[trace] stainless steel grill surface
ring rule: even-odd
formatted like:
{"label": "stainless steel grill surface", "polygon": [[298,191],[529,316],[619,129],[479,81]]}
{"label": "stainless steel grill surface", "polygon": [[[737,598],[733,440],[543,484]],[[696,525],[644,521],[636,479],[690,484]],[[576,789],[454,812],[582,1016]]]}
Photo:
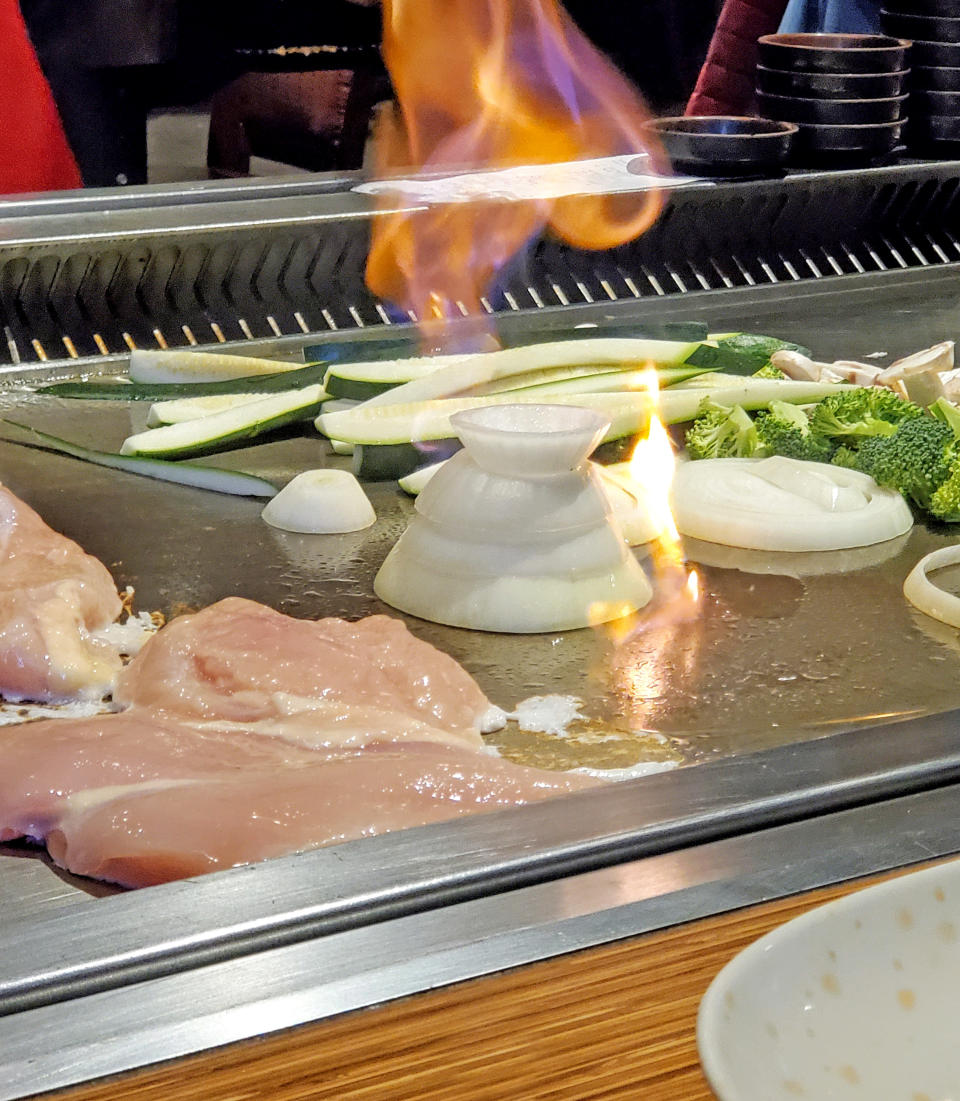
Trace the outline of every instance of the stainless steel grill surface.
{"label": "stainless steel grill surface", "polygon": [[[666,757],[691,765],[552,804],[398,834],[124,896],[56,873],[26,846],[0,846],[0,1099],[15,1097],[453,980],[835,879],[959,849],[955,826],[960,768],[960,645],[958,635],[913,612],[899,594],[904,576],[923,552],[957,540],[954,529],[917,527],[902,541],[842,557],[752,555],[691,543],[686,550],[703,578],[702,616],[696,623],[646,630],[618,648],[600,631],[529,637],[485,635],[408,620],[413,631],[461,660],[501,706],[547,691],[578,695],[586,717],[567,741],[510,730],[493,740],[516,758],[558,768],[581,762],[613,767]],[[127,347],[224,342],[295,358],[316,330],[348,341],[402,329],[362,285],[370,212],[345,178],[310,183],[221,185],[44,199],[8,205],[0,217],[0,303],[6,360],[0,412],[96,447],[115,448],[145,414],[113,402],[73,404],[32,394],[30,383],[75,372],[115,371]],[[558,326],[629,319],[704,320],[713,329],[746,329],[797,339],[825,358],[895,357],[955,335],[960,291],[959,164],[943,163],[700,187],[677,191],[656,230],[614,254],[587,255],[540,241],[518,260],[487,305],[501,331],[548,336]],[[368,487],[379,517],[376,528],[352,536],[300,537],[266,528],[255,503],[132,477],[0,442],[0,479],[136,589],[136,607],[174,613],[236,592],[300,616],[357,616],[385,610],[372,595],[372,576],[409,516],[410,504],[389,482]],[[333,462],[322,439],[306,431],[209,460],[281,481],[302,468]],[[35,1037],[59,1035],[39,1056]]]}

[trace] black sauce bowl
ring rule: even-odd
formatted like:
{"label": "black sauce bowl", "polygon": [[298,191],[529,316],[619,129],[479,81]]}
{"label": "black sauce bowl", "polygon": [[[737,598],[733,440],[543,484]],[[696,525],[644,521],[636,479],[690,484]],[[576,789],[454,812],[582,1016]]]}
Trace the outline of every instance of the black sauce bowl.
{"label": "black sauce bowl", "polygon": [[943,91],[947,92],[960,91],[960,67],[930,67],[914,66],[910,71],[908,84],[911,91],[923,90],[928,91]]}
{"label": "black sauce bowl", "polygon": [[830,162],[837,163],[865,163],[891,153],[900,142],[905,120],[897,120],[892,122],[852,125],[815,124],[802,126],[798,133],[791,162],[801,164]]}
{"label": "black sauce bowl", "polygon": [[768,95],[761,92],[757,96],[759,108],[770,118],[794,122],[851,125],[890,122],[899,118],[907,99],[906,95],[874,99],[829,99],[810,97]]}
{"label": "black sauce bowl", "polygon": [[885,73],[828,73],[780,70],[757,66],[756,73],[756,84],[759,92],[774,95],[846,99],[891,97],[901,94],[909,69]]}
{"label": "black sauce bowl", "polygon": [[960,117],[952,116],[928,115],[930,116],[919,116],[911,120],[907,133],[909,143],[912,147],[935,145],[942,143],[949,144],[955,148],[960,142]]}
{"label": "black sauce bowl", "polygon": [[652,119],[645,127],[659,142],[675,168],[695,174],[714,176],[760,175],[774,174],[782,167],[798,128],[792,123],[750,117],[728,116],[683,116]]}
{"label": "black sauce bowl", "polygon": [[934,16],[960,17],[960,0],[884,0],[883,9],[887,12],[900,14]]}
{"label": "black sauce bowl", "polygon": [[798,33],[765,35],[758,39],[758,62],[765,67],[795,71],[820,72],[878,73],[899,71],[905,68],[909,41],[884,35],[852,34]]}
{"label": "black sauce bowl", "polygon": [[960,43],[960,18],[942,15],[934,15],[903,13],[881,8],[881,25],[888,34],[906,38],[912,41],[919,40],[941,43]]}
{"label": "black sauce bowl", "polygon": [[960,43],[949,43],[914,39],[910,51],[911,65],[934,68],[942,67],[953,68],[960,67]]}
{"label": "black sauce bowl", "polygon": [[960,118],[960,91],[940,90],[914,90],[910,96],[910,107],[912,116],[928,115],[952,118]]}

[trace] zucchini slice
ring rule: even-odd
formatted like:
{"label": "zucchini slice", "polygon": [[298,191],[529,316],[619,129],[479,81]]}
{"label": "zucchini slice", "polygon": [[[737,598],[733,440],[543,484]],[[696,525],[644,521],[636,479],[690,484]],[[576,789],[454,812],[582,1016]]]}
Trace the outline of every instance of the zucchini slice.
{"label": "zucchini slice", "polygon": [[334,398],[365,400],[412,380],[420,378],[468,358],[461,355],[438,355],[434,356],[417,356],[408,358],[341,363],[335,363],[329,366],[323,381],[325,389]]}
{"label": "zucchini slice", "polygon": [[37,393],[59,397],[105,400],[156,401],[179,398],[242,393],[255,394],[283,391],[321,383],[327,369],[327,364],[317,363],[278,374],[249,376],[237,379],[200,383],[133,383],[123,380],[75,379],[36,388]]}
{"label": "zucchini slice", "polygon": [[132,382],[175,384],[207,383],[256,376],[288,373],[298,365],[257,357],[179,349],[162,350],[136,349],[131,352],[128,373]]}
{"label": "zucchini slice", "polygon": [[[644,369],[619,371],[601,370],[579,373],[565,377],[561,372],[555,379],[545,378],[542,382],[533,381],[523,386],[498,387],[487,392],[494,393],[512,393],[530,395],[540,394],[633,391],[649,388],[649,371]],[[663,389],[687,380],[698,380],[701,387],[708,384],[701,379],[704,374],[713,374],[697,368],[678,367],[674,368],[659,368],[656,372],[658,389]]]}
{"label": "zucchini slice", "polygon": [[188,463],[169,462],[161,459],[132,457],[91,449],[62,439],[18,422],[5,420],[1,422],[29,436],[24,440],[11,440],[10,442],[57,452],[94,464],[160,480],[223,493],[262,498],[272,498],[277,492],[277,488],[264,479],[240,472]]}
{"label": "zucchini slice", "polygon": [[190,421],[244,405],[259,399],[257,394],[219,394],[177,399],[154,403],[149,409],[146,422],[148,427],[156,427]]}
{"label": "zucchini slice", "polygon": [[398,443],[378,445],[367,444],[355,445],[353,450],[352,471],[357,478],[363,481],[375,481],[398,480],[426,467],[436,465],[460,450],[460,442],[455,437],[422,443]]}
{"label": "zucchini slice", "polygon": [[325,394],[321,386],[315,385],[298,390],[270,395],[237,407],[191,421],[155,428],[127,437],[121,448],[121,454],[146,456],[170,459],[211,453],[232,448],[243,442],[260,436],[278,427],[315,417],[322,406]]}
{"label": "zucchini slice", "polygon": [[[655,404],[665,423],[680,423],[694,419],[703,399],[713,398],[726,404],[738,404],[748,409],[762,408],[774,400],[802,403],[816,402],[828,394],[844,388],[845,384],[766,379],[744,379],[741,386],[726,386],[717,391],[710,388],[662,391],[654,400],[644,392],[552,394],[547,403],[577,405],[595,409],[611,419],[611,427],[605,439],[614,439],[643,429]],[[356,444],[387,444],[425,442],[452,438],[456,435],[449,419],[452,413],[493,404],[544,403],[544,395],[515,391],[478,398],[465,397],[418,402],[401,405],[377,405],[366,403],[350,410],[319,415],[316,421],[319,431],[328,437]]]}
{"label": "zucchini slice", "polygon": [[423,466],[411,473],[398,478],[398,484],[403,491],[410,496],[416,497],[443,465],[446,460],[442,460],[426,466]]}
{"label": "zucchini slice", "polygon": [[[496,345],[501,348],[515,348],[536,344],[572,340],[593,339],[599,336],[606,336],[688,342],[700,342],[708,338],[708,325],[698,321],[645,321],[604,319],[597,323],[587,323],[576,326],[561,324],[545,329],[515,333],[496,331]],[[302,350],[306,360],[322,360],[339,365],[423,356],[423,339],[419,332],[404,331],[385,337],[352,340],[336,339],[308,345]]]}
{"label": "zucchini slice", "polygon": [[533,372],[561,368],[606,367],[610,370],[634,369],[651,365],[679,366],[687,361],[700,344],[640,339],[595,338],[536,345],[487,353],[462,356],[427,374],[370,399],[368,405],[399,404],[435,398],[447,398],[467,393],[478,387],[520,375],[528,378]]}

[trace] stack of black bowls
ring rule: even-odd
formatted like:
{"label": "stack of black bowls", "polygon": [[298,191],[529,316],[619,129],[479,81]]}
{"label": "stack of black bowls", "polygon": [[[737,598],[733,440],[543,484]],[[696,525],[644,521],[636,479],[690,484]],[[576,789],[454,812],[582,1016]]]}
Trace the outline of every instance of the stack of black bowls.
{"label": "stack of black bowls", "polygon": [[905,116],[908,41],[883,35],[800,33],[765,35],[758,40],[757,98],[761,116],[798,124],[791,154],[792,164],[866,164],[889,155],[900,143]]}
{"label": "stack of black bowls", "polygon": [[942,143],[960,143],[960,0],[882,0],[881,18],[884,29],[890,34],[900,34],[912,40],[908,140],[911,146],[936,146]]}

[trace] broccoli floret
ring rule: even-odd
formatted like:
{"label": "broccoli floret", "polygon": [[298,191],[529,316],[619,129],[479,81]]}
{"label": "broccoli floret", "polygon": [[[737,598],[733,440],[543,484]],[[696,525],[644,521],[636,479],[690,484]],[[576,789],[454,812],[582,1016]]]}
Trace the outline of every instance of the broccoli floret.
{"label": "broccoli floret", "polygon": [[817,434],[826,437],[855,450],[862,439],[894,435],[899,425],[906,420],[924,416],[924,411],[918,406],[901,398],[891,390],[883,387],[855,387],[829,395],[818,403],[811,415],[811,428]]}
{"label": "broccoli floret", "polygon": [[844,446],[840,446],[832,455],[830,462],[835,465],[851,469],[860,469],[858,452]]}
{"label": "broccoli floret", "polygon": [[892,435],[871,437],[863,440],[857,450],[857,468],[874,478],[880,485],[897,489],[922,508],[929,510],[933,494],[947,481],[958,455],[958,441],[949,427],[935,418],[923,415],[903,421]]}
{"label": "broccoli floret", "polygon": [[783,380],[789,378],[784,372],[770,362],[768,362],[754,373],[753,377],[760,378]]}
{"label": "broccoli floret", "polygon": [[960,462],[954,462],[949,474],[931,496],[929,506],[929,510],[934,517],[947,522],[960,522]]}
{"label": "broccoli floret", "polygon": [[691,459],[764,456],[769,453],[762,449],[753,420],[741,406],[724,406],[708,400],[702,403],[697,417],[688,430],[686,436],[686,446]]}
{"label": "broccoli floret", "polygon": [[768,410],[757,415],[755,425],[759,439],[769,453],[805,461],[829,462],[837,446],[832,440],[811,430],[810,419],[804,411],[795,405],[780,401],[772,401]]}
{"label": "broccoli floret", "polygon": [[936,418],[949,426],[956,436],[960,439],[960,409],[945,397],[941,396],[928,408],[929,413]]}

